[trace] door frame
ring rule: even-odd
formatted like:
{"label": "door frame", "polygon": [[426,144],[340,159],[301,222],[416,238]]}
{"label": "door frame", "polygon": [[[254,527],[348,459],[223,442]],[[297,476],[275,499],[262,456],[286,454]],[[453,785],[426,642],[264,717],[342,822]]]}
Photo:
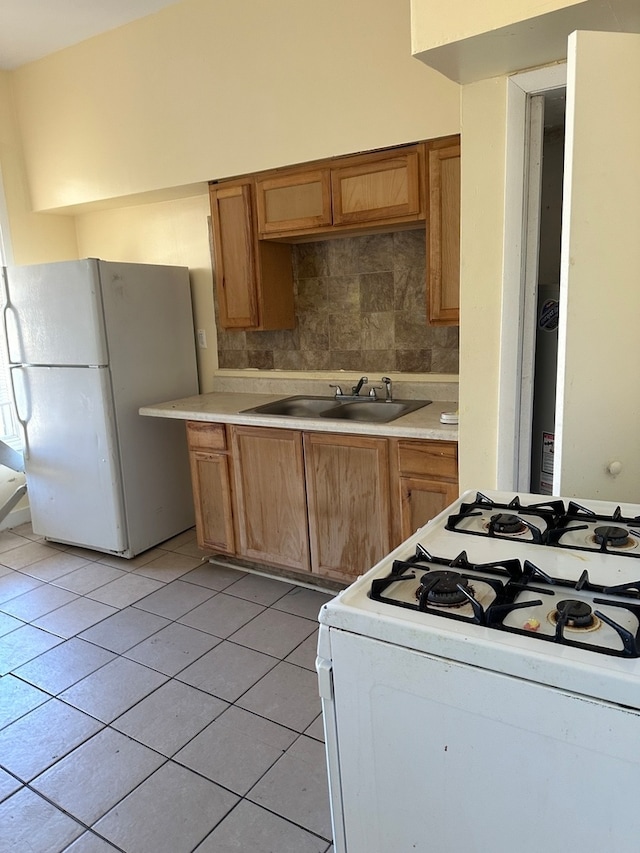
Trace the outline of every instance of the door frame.
{"label": "door frame", "polygon": [[497,488],[509,491],[529,491],[528,475],[530,470],[532,396],[530,387],[523,387],[531,379],[536,337],[530,333],[535,321],[535,302],[530,291],[531,265],[537,265],[537,253],[531,250],[532,235],[527,239],[529,229],[530,177],[530,101],[532,96],[565,87],[567,78],[566,62],[513,75],[508,81],[507,98],[504,230],[502,288],[502,311],[499,378]]}

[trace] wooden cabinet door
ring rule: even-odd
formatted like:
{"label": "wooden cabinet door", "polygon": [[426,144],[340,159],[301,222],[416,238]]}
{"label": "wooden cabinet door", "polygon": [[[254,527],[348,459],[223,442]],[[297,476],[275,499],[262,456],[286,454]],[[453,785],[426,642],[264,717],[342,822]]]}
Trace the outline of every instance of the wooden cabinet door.
{"label": "wooden cabinet door", "polygon": [[235,543],[232,494],[227,447],[226,429],[224,425],[215,423],[187,421],[186,428],[196,520],[197,541],[200,548],[231,554],[235,554]]}
{"label": "wooden cabinet door", "polygon": [[219,312],[219,322],[222,328],[246,328],[258,326],[259,320],[256,283],[257,277],[252,214],[251,182],[241,184],[214,186],[210,188],[215,264],[215,274]]}
{"label": "wooden cabinet door", "polygon": [[420,161],[422,150],[418,148],[393,156],[332,168],[331,175],[333,214],[333,225],[374,222],[383,225],[387,220],[404,219],[418,219],[421,212]]}
{"label": "wooden cabinet door", "polygon": [[223,453],[215,453],[199,451],[190,451],[190,461],[196,520],[197,541],[200,548],[230,554],[235,554],[235,544],[232,507],[231,489],[227,455]]}
{"label": "wooden cabinet door", "polygon": [[442,511],[458,497],[458,485],[447,482],[414,477],[400,477],[400,515],[401,521],[400,542],[407,538]]}
{"label": "wooden cabinet door", "polygon": [[453,143],[429,149],[428,156],[429,212],[428,219],[428,322],[433,325],[459,325],[460,243],[460,147],[459,140]]}
{"label": "wooden cabinet door", "polygon": [[334,579],[348,581],[375,565],[390,550],[390,524],[387,440],[383,439],[322,433],[307,433],[304,437],[312,571]]}
{"label": "wooden cabinet door", "polygon": [[253,182],[249,180],[211,186],[210,191],[213,231],[214,269],[218,299],[218,320],[221,327],[227,329],[290,329],[295,327],[291,247],[282,243],[269,243],[258,239],[254,211]]}
{"label": "wooden cabinet door", "polygon": [[238,550],[243,556],[260,561],[305,571],[309,571],[309,555],[307,515],[301,433],[292,430],[231,426],[236,491]]}
{"label": "wooden cabinet door", "polygon": [[256,180],[258,228],[259,235],[272,235],[278,232],[287,232],[331,225],[331,196],[329,168],[303,171]]}
{"label": "wooden cabinet door", "polygon": [[390,473],[391,492],[394,510],[393,515],[393,544],[395,547],[443,510],[458,497],[457,443],[448,441],[401,439],[390,439],[391,452]]}

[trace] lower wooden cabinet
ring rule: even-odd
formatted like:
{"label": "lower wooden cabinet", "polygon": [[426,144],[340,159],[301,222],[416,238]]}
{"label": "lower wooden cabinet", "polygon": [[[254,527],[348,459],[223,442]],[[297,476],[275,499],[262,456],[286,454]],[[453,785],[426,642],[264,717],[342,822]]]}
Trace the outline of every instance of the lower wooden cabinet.
{"label": "lower wooden cabinet", "polygon": [[233,516],[232,494],[226,436],[225,425],[194,422],[187,422],[187,434],[196,519],[197,542],[200,548],[227,554],[235,554],[235,540]]}
{"label": "lower wooden cabinet", "polygon": [[382,438],[270,428],[187,422],[187,431],[195,505],[198,544],[201,548],[299,572],[313,574],[346,583],[368,570],[394,548],[458,497],[456,442]]}
{"label": "lower wooden cabinet", "polygon": [[280,429],[232,426],[231,431],[234,462],[238,539],[238,553],[245,557],[305,572],[309,570],[309,549],[307,527],[307,511],[302,444],[302,434],[298,431]]}
{"label": "lower wooden cabinet", "polygon": [[394,509],[392,524],[393,530],[393,542],[394,548],[443,510],[458,497],[457,442],[408,440],[390,440],[391,454],[390,476],[391,490],[391,502]]}
{"label": "lower wooden cabinet", "polygon": [[396,541],[397,545],[441,512],[458,497],[458,485],[424,478],[410,477],[401,477],[400,482],[400,534]]}
{"label": "lower wooden cabinet", "polygon": [[305,468],[309,509],[309,534],[311,546],[311,566],[313,571],[330,578],[349,581],[377,563],[390,550],[390,516],[388,478],[388,447],[386,439],[318,433],[306,433],[304,437]]}

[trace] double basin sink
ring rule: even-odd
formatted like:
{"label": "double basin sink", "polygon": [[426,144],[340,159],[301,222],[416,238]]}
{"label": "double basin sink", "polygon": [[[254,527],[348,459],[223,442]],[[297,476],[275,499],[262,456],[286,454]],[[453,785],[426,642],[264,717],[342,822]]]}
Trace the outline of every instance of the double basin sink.
{"label": "double basin sink", "polygon": [[387,423],[430,404],[431,400],[399,400],[389,401],[366,397],[345,396],[344,400],[339,397],[305,396],[293,396],[245,410],[242,412],[285,417],[308,418],[316,419],[321,418],[369,423]]}

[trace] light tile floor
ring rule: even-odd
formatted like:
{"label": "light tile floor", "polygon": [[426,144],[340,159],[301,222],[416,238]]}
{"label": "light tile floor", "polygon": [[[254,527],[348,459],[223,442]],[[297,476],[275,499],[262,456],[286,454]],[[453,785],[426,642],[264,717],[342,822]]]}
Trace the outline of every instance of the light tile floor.
{"label": "light tile floor", "polygon": [[25,525],[0,534],[0,850],[4,853],[114,853],[327,853],[332,850],[322,728],[314,665],[318,610],[330,595],[201,560],[191,530],[129,561],[43,541]]}

